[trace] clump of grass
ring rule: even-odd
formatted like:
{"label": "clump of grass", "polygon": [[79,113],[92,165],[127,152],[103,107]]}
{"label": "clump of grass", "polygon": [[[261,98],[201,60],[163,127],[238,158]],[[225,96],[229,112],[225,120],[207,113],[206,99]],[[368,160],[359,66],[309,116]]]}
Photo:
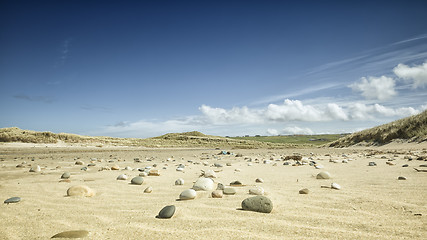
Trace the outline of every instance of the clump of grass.
{"label": "clump of grass", "polygon": [[369,129],[354,133],[340,139],[329,144],[328,146],[333,147],[346,147],[362,143],[366,143],[372,145],[383,145],[391,142],[397,139],[402,139],[406,141],[414,142],[418,142],[427,141],[427,109],[425,111],[419,114],[398,120],[392,122],[387,124],[382,125]]}

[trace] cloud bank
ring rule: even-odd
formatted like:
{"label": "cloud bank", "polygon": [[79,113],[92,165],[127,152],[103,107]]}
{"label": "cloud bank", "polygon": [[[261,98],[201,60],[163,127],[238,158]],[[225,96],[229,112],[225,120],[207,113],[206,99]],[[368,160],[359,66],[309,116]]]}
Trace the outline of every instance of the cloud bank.
{"label": "cloud bank", "polygon": [[404,64],[398,64],[393,70],[394,73],[400,78],[410,83],[411,83],[413,88],[423,88],[427,86],[427,62],[424,62],[424,64],[416,66],[410,67]]}
{"label": "cloud bank", "polygon": [[359,82],[354,83],[349,86],[351,88],[355,91],[361,93],[366,99],[385,100],[389,99],[398,94],[395,90],[395,81],[393,78],[382,76],[378,78],[374,77],[367,77],[369,78],[362,77]]}

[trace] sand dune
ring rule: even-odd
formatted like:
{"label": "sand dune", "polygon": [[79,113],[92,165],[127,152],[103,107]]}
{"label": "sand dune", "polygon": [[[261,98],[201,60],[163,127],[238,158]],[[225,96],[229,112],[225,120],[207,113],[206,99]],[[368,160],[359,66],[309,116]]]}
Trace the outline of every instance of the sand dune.
{"label": "sand dune", "polygon": [[[425,239],[427,235],[427,173],[416,172],[413,168],[426,162],[417,160],[408,161],[405,156],[426,156],[426,151],[416,145],[417,150],[375,149],[383,152],[370,156],[371,148],[335,149],[237,150],[233,153],[241,153],[243,157],[232,155],[217,155],[219,150],[199,149],[153,149],[131,148],[100,149],[76,148],[13,148],[2,145],[1,150],[0,195],[3,201],[11,197],[18,196],[22,198],[21,202],[1,205],[0,214],[2,221],[0,239],[47,239],[60,232],[74,230],[87,230],[90,234],[83,239]],[[196,200],[177,201],[179,194],[192,186],[203,170],[218,170],[215,182],[227,185],[237,179],[247,186],[236,187],[237,193],[219,198],[210,198],[210,192],[199,191]],[[274,205],[273,210],[270,214],[239,210],[242,201],[249,196],[248,189],[256,185],[262,186]],[[97,171],[102,167],[116,164],[122,169],[127,166],[134,168],[156,165],[162,175],[145,177],[142,185],[129,185],[131,177],[138,176],[139,171]],[[293,155],[294,151],[323,165],[324,169],[316,169],[312,166],[284,166],[280,156]],[[80,184],[87,185],[98,193],[93,197],[66,197],[68,187]],[[155,217],[165,205],[176,205],[176,211],[171,219],[159,219]],[[41,165],[41,173],[29,173],[30,166],[19,168],[15,166],[23,162]],[[333,179],[319,180],[314,176],[322,170],[330,172]],[[91,158],[103,159],[87,171],[79,170],[89,163]],[[71,183],[59,182],[64,171],[71,172]],[[341,190],[321,188],[322,184],[329,186],[333,181],[342,186]],[[116,180],[117,176],[124,173],[130,176],[126,181]],[[181,186],[175,186],[174,181],[182,177],[186,183]],[[184,172],[176,171],[176,166],[181,163],[186,165]],[[297,193],[301,188],[308,188],[311,192],[306,195]],[[75,165],[75,158],[85,161],[85,165]],[[143,192],[148,185],[153,188],[152,194]],[[265,183],[255,183],[256,178],[263,178]],[[267,165],[262,162],[272,157],[273,161]],[[367,165],[374,160],[378,166],[372,167]],[[221,163],[223,167],[211,167],[215,163]],[[247,157],[252,159],[252,166],[248,166]],[[406,176],[407,180],[396,180],[400,176]],[[385,164],[391,158],[394,165]],[[345,159],[350,159],[349,163],[340,163]],[[206,161],[211,165],[196,164]],[[141,159],[140,163],[133,161],[137,157]],[[329,161],[338,159],[339,163]],[[406,163],[410,167],[401,167]]]}

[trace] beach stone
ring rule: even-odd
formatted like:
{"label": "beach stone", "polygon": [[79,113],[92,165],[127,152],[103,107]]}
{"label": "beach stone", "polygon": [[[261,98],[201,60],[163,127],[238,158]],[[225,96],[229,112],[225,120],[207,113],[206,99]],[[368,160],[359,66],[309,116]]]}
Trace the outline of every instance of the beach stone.
{"label": "beach stone", "polygon": [[175,181],[175,185],[184,185],[184,179],[180,178]]}
{"label": "beach stone", "polygon": [[322,169],[325,167],[323,165],[319,164],[315,164],[315,168],[318,169]]}
{"label": "beach stone", "polygon": [[257,178],[255,181],[255,182],[260,183],[264,183],[264,180],[261,178]]}
{"label": "beach stone", "polygon": [[249,190],[249,194],[254,195],[264,195],[265,192],[263,188],[259,186],[256,186],[250,189]]}
{"label": "beach stone", "polygon": [[176,171],[178,171],[183,172],[184,170],[184,168],[178,167],[177,166]]}
{"label": "beach stone", "polygon": [[197,194],[197,192],[193,189],[187,189],[185,190],[179,195],[179,199],[182,200],[190,200],[196,198]]}
{"label": "beach stone", "polygon": [[211,195],[213,199],[214,198],[222,198],[223,196],[223,191],[221,190],[214,190]]}
{"label": "beach stone", "polygon": [[231,187],[225,187],[223,191],[224,194],[227,195],[235,195],[236,193],[236,189]]}
{"label": "beach stone", "polygon": [[224,185],[222,183],[218,183],[217,186],[217,190],[224,190]]}
{"label": "beach stone", "polygon": [[239,181],[236,180],[236,181],[231,182],[230,185],[231,186],[243,186],[243,184]]}
{"label": "beach stone", "polygon": [[141,177],[145,177],[149,175],[145,172],[142,172],[138,175]]}
{"label": "beach stone", "polygon": [[83,185],[77,185],[70,187],[67,191],[67,196],[74,196],[87,197],[91,197],[95,196],[95,191],[88,187],[89,186]]}
{"label": "beach stone", "polygon": [[399,180],[407,180],[407,178],[403,176],[399,176],[398,179]]}
{"label": "beach stone", "polygon": [[138,176],[133,178],[132,177],[131,184],[140,185],[144,182],[144,179],[142,177]]}
{"label": "beach stone", "polygon": [[378,165],[374,162],[370,162],[369,161],[368,166],[376,166]]}
{"label": "beach stone", "polygon": [[348,160],[344,159],[343,161],[342,159],[342,163],[348,163]]}
{"label": "beach stone", "polygon": [[128,178],[129,177],[125,174],[122,174],[118,176],[117,179],[118,180],[127,180]]}
{"label": "beach stone", "polygon": [[209,191],[214,189],[214,183],[212,179],[208,178],[207,178],[201,177],[203,178],[199,178],[194,184],[192,188],[193,189],[197,191]]}
{"label": "beach stone", "polygon": [[67,231],[56,234],[50,238],[81,238],[86,237],[89,233],[88,231],[84,230],[77,230],[73,231]]}
{"label": "beach stone", "polygon": [[31,172],[40,172],[41,171],[41,167],[38,165],[37,165],[33,167],[28,171]]}
{"label": "beach stone", "polygon": [[265,213],[269,213],[271,212],[273,208],[273,204],[271,200],[268,198],[264,196],[256,196],[254,197],[249,197],[242,201],[241,205],[243,210],[253,211],[258,212]]}
{"label": "beach stone", "polygon": [[61,176],[61,179],[69,179],[71,176],[72,175],[68,172],[64,172]]}
{"label": "beach stone", "polygon": [[79,160],[75,162],[75,165],[84,165],[84,162]]}
{"label": "beach stone", "polygon": [[86,171],[88,170],[88,167],[83,167],[79,170]]}
{"label": "beach stone", "polygon": [[115,165],[111,167],[111,170],[120,170],[120,167],[117,165]]}
{"label": "beach stone", "polygon": [[331,186],[332,189],[340,190],[341,188],[341,186],[340,185],[336,183],[332,183]]}
{"label": "beach stone", "polygon": [[20,197],[13,197],[8,199],[7,199],[3,202],[6,204],[12,203],[16,203],[22,200],[21,199]]}
{"label": "beach stone", "polygon": [[160,176],[160,171],[157,169],[151,169],[148,174],[148,176]]}
{"label": "beach stone", "polygon": [[87,167],[92,167],[97,165],[95,163],[91,163],[87,165],[89,166]]}
{"label": "beach stone", "polygon": [[217,177],[215,172],[212,170],[206,170],[208,171],[204,172],[204,177],[209,178],[215,178]]}
{"label": "beach stone", "polygon": [[144,193],[151,193],[153,189],[150,185],[149,187],[147,187],[144,191]]}
{"label": "beach stone", "polygon": [[157,217],[159,218],[166,219],[171,218],[174,214],[176,210],[176,207],[173,205],[169,205],[162,208]]}
{"label": "beach stone", "polygon": [[299,194],[308,194],[309,193],[309,189],[305,188],[300,190],[299,189]]}
{"label": "beach stone", "polygon": [[128,166],[127,166],[123,169],[127,171],[132,171],[133,170],[132,167]]}
{"label": "beach stone", "polygon": [[404,165],[401,166],[403,167],[408,167],[409,165],[408,164],[404,164]]}
{"label": "beach stone", "polygon": [[323,171],[324,172],[320,172],[316,177],[318,179],[330,179],[331,177],[330,173],[329,172]]}

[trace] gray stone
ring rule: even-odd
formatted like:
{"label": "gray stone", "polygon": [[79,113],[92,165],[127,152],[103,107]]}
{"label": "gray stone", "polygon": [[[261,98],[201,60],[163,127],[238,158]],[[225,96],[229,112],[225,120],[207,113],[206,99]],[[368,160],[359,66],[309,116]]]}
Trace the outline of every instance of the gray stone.
{"label": "gray stone", "polygon": [[28,171],[31,172],[40,172],[41,171],[41,167],[38,165],[37,165],[33,167]]}
{"label": "gray stone", "polygon": [[148,173],[144,172],[142,172],[138,175],[141,177],[145,177],[148,176]]}
{"label": "gray stone", "polygon": [[263,188],[259,186],[256,186],[250,189],[249,190],[249,194],[254,195],[264,195],[265,192]]}
{"label": "gray stone", "polygon": [[231,182],[230,185],[231,186],[243,186],[243,184],[239,181],[236,180],[236,181]]}
{"label": "gray stone", "polygon": [[264,183],[264,180],[261,178],[257,178],[255,181],[255,182],[260,183]]}
{"label": "gray stone", "polygon": [[142,177],[138,176],[133,178],[132,177],[131,184],[140,185],[144,182],[144,179]]}
{"label": "gray stone", "polygon": [[149,187],[147,187],[144,191],[144,193],[151,193],[153,189],[150,185]]}
{"label": "gray stone", "polygon": [[185,190],[179,195],[179,199],[182,200],[190,200],[196,198],[197,194],[197,192],[193,189],[187,189]]}
{"label": "gray stone", "polygon": [[376,166],[378,165],[374,162],[369,162],[368,166]]}
{"label": "gray stone", "polygon": [[318,179],[330,179],[331,177],[330,173],[329,172],[323,171],[324,172],[320,172],[316,177]]}
{"label": "gray stone", "polygon": [[86,237],[89,233],[88,231],[84,230],[77,230],[73,231],[67,231],[59,233],[51,237],[52,238],[81,238]]}
{"label": "gray stone", "polygon": [[118,176],[117,179],[118,180],[127,180],[128,178],[129,177],[125,174],[122,174]]}
{"label": "gray stone", "polygon": [[407,178],[403,176],[399,176],[398,179],[399,180],[407,180]]}
{"label": "gray stone", "polygon": [[309,189],[305,188],[300,190],[299,189],[299,194],[308,194],[309,193]]}
{"label": "gray stone", "polygon": [[336,183],[332,183],[331,186],[332,189],[340,190],[341,188],[341,186],[340,185]]}
{"label": "gray stone", "polygon": [[247,198],[246,199],[242,201],[241,205],[243,210],[253,211],[258,212],[265,213],[269,213],[271,212],[273,208],[273,204],[271,200],[268,198],[264,196],[257,196],[253,197]]}
{"label": "gray stone", "polygon": [[232,195],[236,194],[236,189],[231,187],[225,187],[223,191],[224,194],[227,195]]}
{"label": "gray stone", "polygon": [[408,164],[404,164],[404,165],[401,166],[403,167],[408,167],[409,165]]}
{"label": "gray stone", "polygon": [[184,185],[184,179],[180,178],[175,181],[175,185]]}
{"label": "gray stone", "polygon": [[223,196],[223,191],[221,190],[216,190],[214,191],[213,191],[211,195],[213,199],[214,198],[222,198]]}
{"label": "gray stone", "polygon": [[8,204],[11,203],[16,203],[22,200],[21,199],[20,197],[13,197],[11,198],[10,198],[4,201],[4,203]]}
{"label": "gray stone", "polygon": [[68,172],[64,172],[61,176],[61,179],[69,179],[71,176],[72,175]]}
{"label": "gray stone", "polygon": [[174,214],[176,210],[176,207],[173,205],[169,205],[162,208],[157,217],[160,218],[164,219],[168,219],[172,217]]}
{"label": "gray stone", "polygon": [[75,165],[84,165],[84,162],[79,160],[75,162]]}
{"label": "gray stone", "polygon": [[218,183],[217,186],[217,190],[224,190],[224,185],[222,183]]}

